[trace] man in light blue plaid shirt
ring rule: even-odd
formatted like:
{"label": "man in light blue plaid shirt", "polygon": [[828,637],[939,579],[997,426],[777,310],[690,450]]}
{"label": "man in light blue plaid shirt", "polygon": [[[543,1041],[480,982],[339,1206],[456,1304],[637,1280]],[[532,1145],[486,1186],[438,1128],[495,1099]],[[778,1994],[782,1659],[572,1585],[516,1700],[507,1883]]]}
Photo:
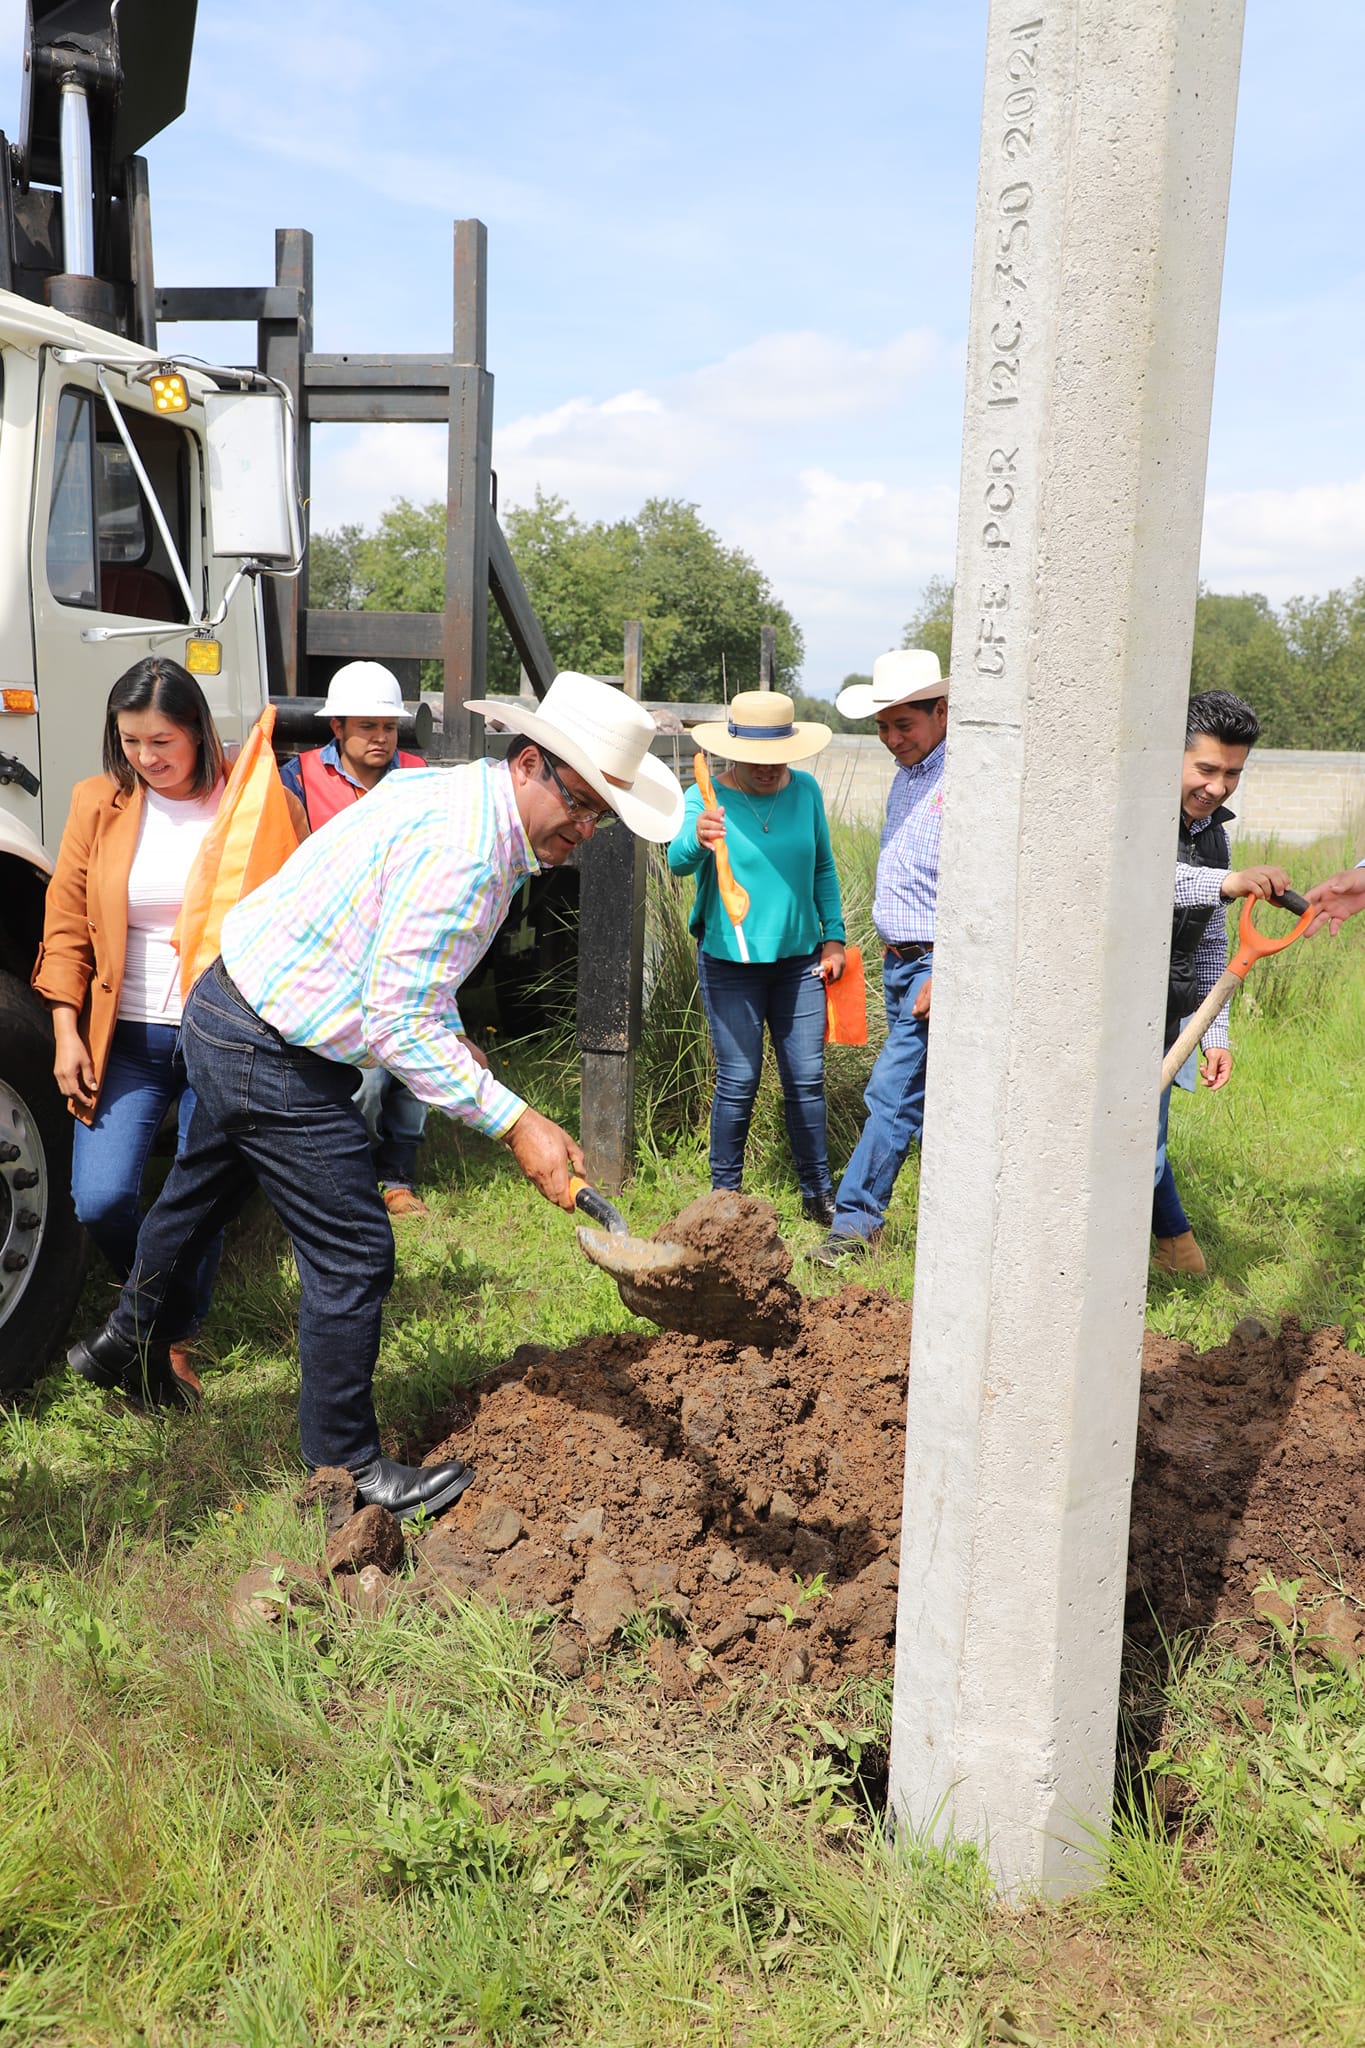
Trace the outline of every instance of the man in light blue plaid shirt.
{"label": "man in light blue plaid shirt", "polygon": [[889,1034],[865,1089],[866,1122],[838,1189],[831,1231],[813,1256],[831,1267],[868,1251],[880,1235],[896,1177],[922,1128],[941,823],[948,684],[932,651],[906,648],[878,657],[870,684],[850,684],[835,701],[847,717],[875,717],[878,736],[897,762],[878,859],[873,919],[883,946],[882,974]]}

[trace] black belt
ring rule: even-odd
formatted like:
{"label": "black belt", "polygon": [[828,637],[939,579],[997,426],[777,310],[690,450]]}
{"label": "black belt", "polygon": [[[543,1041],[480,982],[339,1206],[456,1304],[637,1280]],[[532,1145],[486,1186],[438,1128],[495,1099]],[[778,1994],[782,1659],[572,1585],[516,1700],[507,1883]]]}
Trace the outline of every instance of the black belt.
{"label": "black belt", "polygon": [[901,944],[883,940],[884,952],[904,962],[913,962],[932,954],[934,942],[909,942]]}

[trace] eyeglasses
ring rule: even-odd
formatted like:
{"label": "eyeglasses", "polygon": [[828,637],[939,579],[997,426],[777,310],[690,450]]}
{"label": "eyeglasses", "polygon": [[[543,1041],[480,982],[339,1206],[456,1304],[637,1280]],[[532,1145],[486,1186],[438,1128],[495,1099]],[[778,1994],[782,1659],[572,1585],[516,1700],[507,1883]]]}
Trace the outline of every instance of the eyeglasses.
{"label": "eyeglasses", "polygon": [[608,830],[616,821],[617,814],[611,809],[598,810],[592,802],[571,792],[564,782],[549,754],[543,751],[541,757],[547,773],[566,807],[570,820],[577,822],[590,822],[596,831]]}

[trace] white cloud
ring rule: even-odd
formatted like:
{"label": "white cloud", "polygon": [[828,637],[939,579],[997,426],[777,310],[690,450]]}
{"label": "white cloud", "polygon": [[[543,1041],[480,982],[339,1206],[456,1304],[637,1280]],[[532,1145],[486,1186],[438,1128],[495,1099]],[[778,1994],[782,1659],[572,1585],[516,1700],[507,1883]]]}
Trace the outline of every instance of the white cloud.
{"label": "white cloud", "polygon": [[[892,442],[912,389],[952,360],[938,336],[914,329],[875,347],[858,347],[839,336],[804,330],[763,336],[717,361],[649,388],[634,387],[597,400],[583,395],[495,427],[494,456],[502,505],[530,503],[537,489],[561,497],[585,520],[633,514],[650,495],[678,496],[698,503],[708,523],[755,559],[807,634],[807,679],[824,688],[895,640],[927,576],[951,566],[957,491],[945,481],[907,487],[874,457],[842,452],[837,466],[811,457],[858,415],[869,424],[871,449]],[[371,427],[320,433],[314,452],[314,522],[323,526],[356,519],[368,525],[399,494],[421,502],[444,495],[446,484],[443,429]]]}
{"label": "white cloud", "polygon": [[1293,595],[1317,593],[1348,583],[1365,572],[1365,475],[1348,481],[1283,488],[1211,493],[1206,502],[1200,576],[1216,590],[1256,589],[1278,604]]}

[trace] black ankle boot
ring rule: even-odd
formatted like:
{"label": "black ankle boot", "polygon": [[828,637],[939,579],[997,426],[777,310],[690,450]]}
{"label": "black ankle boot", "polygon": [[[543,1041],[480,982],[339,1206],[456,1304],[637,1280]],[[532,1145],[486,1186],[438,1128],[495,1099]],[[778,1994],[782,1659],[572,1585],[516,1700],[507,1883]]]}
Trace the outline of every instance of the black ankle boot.
{"label": "black ankle boot", "polygon": [[802,1217],[827,1228],[833,1223],[836,1207],[835,1197],[832,1190],[827,1190],[818,1195],[802,1197]]}

